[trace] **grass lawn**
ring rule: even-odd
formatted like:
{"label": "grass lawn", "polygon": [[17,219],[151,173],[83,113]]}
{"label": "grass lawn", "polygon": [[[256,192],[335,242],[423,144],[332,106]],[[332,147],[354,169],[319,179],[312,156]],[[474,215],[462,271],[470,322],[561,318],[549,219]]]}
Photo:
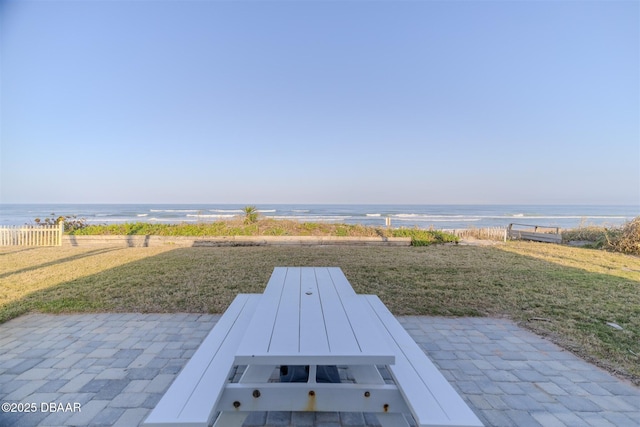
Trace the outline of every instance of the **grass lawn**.
{"label": "grass lawn", "polygon": [[[51,248],[0,248],[0,323],[28,312],[185,312],[222,313],[238,292],[262,292],[274,266],[339,266],[358,293],[377,294],[395,315],[488,316],[506,316],[587,359],[640,384],[640,258],[597,250],[538,243],[510,242],[493,246],[440,245],[425,247],[212,247],[186,248],[159,247],[141,248],[73,247]],[[618,331],[606,323],[613,322],[624,328]]]}

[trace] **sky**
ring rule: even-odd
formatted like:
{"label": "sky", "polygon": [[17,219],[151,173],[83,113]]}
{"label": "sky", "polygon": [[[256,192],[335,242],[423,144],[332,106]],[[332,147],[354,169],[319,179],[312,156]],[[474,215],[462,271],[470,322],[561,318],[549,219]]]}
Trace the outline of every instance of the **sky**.
{"label": "sky", "polygon": [[640,1],[428,1],[312,1],[0,0],[0,203],[214,203],[623,204],[640,205]]}

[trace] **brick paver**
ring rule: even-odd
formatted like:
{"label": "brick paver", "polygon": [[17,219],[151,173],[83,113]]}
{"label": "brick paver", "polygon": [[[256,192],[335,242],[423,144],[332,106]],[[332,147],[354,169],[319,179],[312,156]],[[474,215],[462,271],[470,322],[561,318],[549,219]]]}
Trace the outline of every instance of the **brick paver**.
{"label": "brick paver", "polygon": [[[39,314],[23,316],[0,325],[0,403],[34,403],[37,411],[29,413],[0,412],[0,427],[89,425],[100,426],[134,426],[142,422],[218,319],[216,315],[178,314],[101,314],[52,316]],[[572,354],[504,319],[467,318],[399,317],[400,321],[486,426],[637,426],[640,419],[640,389],[576,357]],[[244,426],[377,426],[377,419],[370,414],[348,413],[301,413],[272,412],[251,414]],[[74,404],[80,405],[80,411],[74,411]]]}

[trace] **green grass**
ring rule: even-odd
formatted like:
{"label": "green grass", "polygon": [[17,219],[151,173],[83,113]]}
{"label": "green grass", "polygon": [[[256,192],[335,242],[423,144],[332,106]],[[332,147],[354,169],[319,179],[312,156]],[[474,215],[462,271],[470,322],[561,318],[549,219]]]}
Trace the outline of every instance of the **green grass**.
{"label": "green grass", "polygon": [[[421,247],[204,247],[182,248],[160,247],[138,248],[0,248],[0,323],[28,312],[62,313],[67,312],[177,312],[222,313],[239,292],[262,292],[274,267],[316,265],[341,267],[358,293],[377,294],[395,315],[490,316],[505,316],[591,361],[640,383],[640,258],[597,250],[538,243],[511,242],[488,247],[443,245]],[[621,332],[608,326],[606,322],[615,322],[624,328]]]}

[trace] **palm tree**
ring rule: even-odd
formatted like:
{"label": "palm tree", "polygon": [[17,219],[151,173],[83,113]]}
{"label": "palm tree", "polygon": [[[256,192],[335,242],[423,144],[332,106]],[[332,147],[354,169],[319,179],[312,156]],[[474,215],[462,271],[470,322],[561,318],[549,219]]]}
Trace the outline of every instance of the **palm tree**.
{"label": "palm tree", "polygon": [[259,214],[257,208],[254,206],[246,206],[242,209],[245,215],[244,222],[246,224],[251,224],[257,222]]}

